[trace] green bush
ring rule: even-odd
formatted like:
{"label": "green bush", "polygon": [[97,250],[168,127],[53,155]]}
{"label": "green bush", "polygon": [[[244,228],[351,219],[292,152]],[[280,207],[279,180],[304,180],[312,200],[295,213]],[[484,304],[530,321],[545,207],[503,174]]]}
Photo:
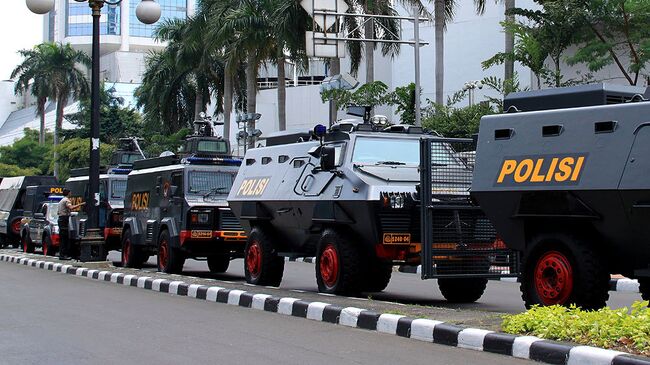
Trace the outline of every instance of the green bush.
{"label": "green bush", "polygon": [[469,138],[474,134],[478,133],[480,119],[486,115],[495,114],[496,110],[487,103],[481,103],[466,107],[458,108],[451,106],[447,106],[430,103],[425,110],[422,122],[423,127],[435,131],[448,138]]}
{"label": "green bush", "polygon": [[650,310],[648,306],[648,301],[637,301],[631,305],[631,311],[627,308],[611,309],[607,307],[596,311],[585,311],[575,307],[567,308],[559,306],[539,307],[534,307],[524,313],[504,316],[502,328],[506,333],[532,335],[546,339],[562,341],[569,341],[581,344],[626,351],[650,356]]}

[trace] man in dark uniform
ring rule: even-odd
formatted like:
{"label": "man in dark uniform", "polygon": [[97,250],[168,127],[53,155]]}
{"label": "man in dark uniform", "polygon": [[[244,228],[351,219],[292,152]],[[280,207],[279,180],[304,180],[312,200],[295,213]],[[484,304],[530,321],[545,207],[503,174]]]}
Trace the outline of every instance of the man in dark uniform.
{"label": "man in dark uniform", "polygon": [[64,198],[58,203],[58,222],[60,241],[60,245],[59,258],[62,260],[71,260],[70,253],[69,226],[69,219],[73,210],[85,204],[84,203],[73,205],[69,198],[70,190],[64,187],[63,192]]}

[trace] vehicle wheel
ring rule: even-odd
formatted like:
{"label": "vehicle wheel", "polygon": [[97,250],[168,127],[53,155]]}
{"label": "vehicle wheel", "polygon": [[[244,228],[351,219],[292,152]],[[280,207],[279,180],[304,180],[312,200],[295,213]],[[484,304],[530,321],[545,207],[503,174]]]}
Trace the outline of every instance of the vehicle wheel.
{"label": "vehicle wheel", "polygon": [[31,239],[27,234],[23,234],[21,240],[23,251],[23,252],[28,253],[34,253],[34,245]]}
{"label": "vehicle wheel", "polygon": [[451,303],[472,303],[481,298],[486,288],[488,280],[485,278],[438,278],[438,286],[442,294],[447,301]]}
{"label": "vehicle wheel", "polygon": [[650,301],[650,278],[646,277],[641,277],[643,278],[638,278],[639,286],[639,290],[641,294],[643,300]]}
{"label": "vehicle wheel", "polygon": [[230,255],[222,255],[216,254],[218,255],[213,255],[209,256],[207,260],[209,269],[211,273],[221,273],[226,272],[229,266],[230,262]]}
{"label": "vehicle wheel", "polygon": [[284,268],[284,258],[277,255],[270,238],[266,232],[260,227],[253,227],[247,241],[244,254],[245,260],[244,268],[246,281],[251,284],[273,286],[279,286],[282,280]]}
{"label": "vehicle wheel", "polygon": [[141,251],[137,245],[133,245],[132,241],[132,237],[129,229],[126,229],[122,237],[122,246],[121,259],[123,267],[136,268],[141,268],[142,264],[141,257],[142,256]]}
{"label": "vehicle wheel", "polygon": [[55,256],[56,252],[56,247],[54,247],[50,237],[49,235],[44,237],[43,238],[43,242],[42,246],[43,250],[43,255],[46,256]]}
{"label": "vehicle wheel", "polygon": [[367,271],[366,277],[363,284],[363,291],[370,292],[380,292],[384,290],[388,285],[390,281],[393,269],[392,265],[390,264],[380,262],[377,260],[370,260],[371,264]]}
{"label": "vehicle wheel", "polygon": [[521,288],[522,296],[528,309],[534,305],[548,306],[557,304],[566,306],[573,304],[586,310],[597,309],[605,306],[609,295],[609,275],[605,264],[600,255],[581,238],[565,234],[544,234],[536,237],[532,240],[529,250],[524,257]]}
{"label": "vehicle wheel", "polygon": [[331,229],[326,229],[319,240],[316,261],[316,276],[319,291],[332,294],[347,294],[351,295],[358,294],[363,288],[365,268],[361,253],[357,247],[352,245],[351,241],[347,239],[335,230]]}
{"label": "vehicle wheel", "polygon": [[163,230],[159,236],[157,260],[158,270],[165,273],[180,273],[184,267],[185,258],[182,252],[178,249],[171,247],[169,234],[167,230]]}

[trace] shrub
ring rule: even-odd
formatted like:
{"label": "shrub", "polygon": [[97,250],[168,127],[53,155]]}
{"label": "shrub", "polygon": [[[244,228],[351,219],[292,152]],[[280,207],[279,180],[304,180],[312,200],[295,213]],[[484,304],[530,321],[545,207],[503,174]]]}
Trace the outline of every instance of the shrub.
{"label": "shrub", "polygon": [[633,303],[630,310],[626,307],[618,309],[603,308],[596,311],[587,311],[574,307],[567,308],[559,306],[539,307],[535,306],[526,312],[514,315],[506,315],[502,324],[502,329],[507,333],[533,335],[546,339],[575,342],[581,344],[620,350],[646,355],[650,355],[650,310],[648,306],[648,301],[638,301]]}

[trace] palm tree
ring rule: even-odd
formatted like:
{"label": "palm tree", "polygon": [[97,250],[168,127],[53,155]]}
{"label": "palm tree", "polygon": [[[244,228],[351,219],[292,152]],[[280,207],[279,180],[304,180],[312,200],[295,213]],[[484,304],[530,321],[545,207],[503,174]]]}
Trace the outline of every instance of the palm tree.
{"label": "palm tree", "polygon": [[[453,19],[455,9],[457,5],[456,0],[434,0],[434,14],[435,36],[435,100],[437,104],[443,104],[444,94],[444,34],[447,23]],[[486,0],[473,0],[477,14],[483,14],[485,10]]]}
{"label": "palm tree", "polygon": [[[514,49],[515,39],[514,34],[506,29],[505,36],[505,43],[504,52],[507,54],[513,53]],[[504,63],[504,80],[509,80],[513,79],[514,75],[514,59],[506,59]],[[505,0],[505,7],[506,21],[512,23],[515,19],[514,15],[510,14],[511,10],[516,7],[516,0]]]}
{"label": "palm tree", "polygon": [[37,100],[37,114],[40,119],[39,144],[45,144],[45,106],[48,97],[51,93],[49,87],[46,77],[41,73],[44,67],[43,53],[37,51],[38,48],[28,50],[20,50],[18,53],[25,59],[12,72],[11,79],[18,77],[14,91],[16,95],[21,95],[29,91]]}
{"label": "palm tree", "polygon": [[[52,43],[44,43],[36,46],[34,50],[25,52],[26,58],[22,64],[18,66],[14,73],[24,75],[21,88],[31,75],[35,86],[34,91],[39,99],[39,113],[44,114],[43,107],[45,103],[44,96],[57,101],[54,140],[54,175],[58,176],[59,168],[57,147],[59,143],[59,137],[64,116],[64,109],[70,98],[77,100],[89,94],[89,84],[84,72],[80,69],[79,65],[90,67],[91,61],[89,56],[82,52],[74,49],[68,44]],[[40,123],[44,129],[43,116]]]}

